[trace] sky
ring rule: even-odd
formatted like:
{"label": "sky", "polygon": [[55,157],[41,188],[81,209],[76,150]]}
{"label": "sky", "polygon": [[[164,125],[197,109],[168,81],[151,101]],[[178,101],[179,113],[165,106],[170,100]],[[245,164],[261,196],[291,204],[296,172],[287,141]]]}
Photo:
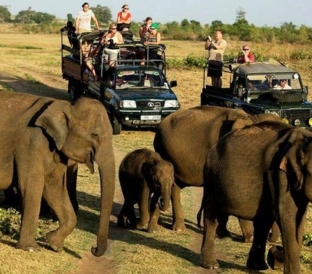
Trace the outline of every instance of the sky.
{"label": "sky", "polygon": [[[279,1],[269,0],[227,0],[223,1],[193,0],[158,0],[153,2],[134,0],[113,0],[105,1],[92,0],[88,1],[91,8],[99,5],[108,7],[111,11],[114,20],[115,19],[123,4],[128,4],[134,22],[143,22],[147,16],[152,17],[154,22],[165,23],[175,21],[180,23],[183,19],[199,21],[203,25],[218,20],[226,24],[232,24],[235,22],[238,10],[242,9],[246,12],[245,17],[249,24],[253,24],[258,27],[262,26],[277,27],[286,22],[298,26],[305,25],[312,28],[312,18],[311,14],[312,8],[312,4],[311,0],[283,0]],[[19,11],[26,10],[30,7],[34,11],[47,13],[54,15],[58,18],[66,20],[67,14],[71,14],[75,18],[78,11],[82,9],[83,0],[81,2],[70,0],[55,0],[51,1],[37,0],[0,0],[0,5],[6,6],[12,15],[16,15]]]}

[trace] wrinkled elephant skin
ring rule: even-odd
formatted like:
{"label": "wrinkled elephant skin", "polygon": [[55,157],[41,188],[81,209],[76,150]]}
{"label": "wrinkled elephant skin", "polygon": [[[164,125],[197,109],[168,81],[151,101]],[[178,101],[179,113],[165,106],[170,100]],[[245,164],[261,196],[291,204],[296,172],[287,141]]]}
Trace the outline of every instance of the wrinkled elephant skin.
{"label": "wrinkled elephant skin", "polygon": [[229,214],[247,220],[252,220],[254,225],[254,240],[248,256],[247,267],[254,270],[261,270],[269,268],[265,261],[266,241],[274,220],[280,228],[283,248],[277,247],[270,250],[268,254],[268,262],[271,267],[279,268],[284,261],[284,273],[291,274],[300,274],[300,251],[308,202],[312,202],[312,132],[296,127],[277,122],[264,122],[256,125],[252,125],[230,133],[219,140],[209,151],[204,170],[204,189],[205,203],[204,207],[205,224],[202,248],[202,265],[209,269],[218,267],[214,245],[218,215]]}
{"label": "wrinkled elephant skin", "polygon": [[10,186],[16,174],[23,203],[20,236],[16,247],[23,249],[37,249],[38,245],[35,241],[34,236],[40,209],[41,198],[43,197],[56,215],[60,224],[58,229],[47,234],[47,239],[50,245],[55,251],[62,251],[64,240],[74,228],[77,222],[75,213],[69,197],[65,183],[67,167],[71,166],[69,160],[87,165],[90,171],[94,172],[94,161],[98,164],[101,188],[101,211],[97,246],[91,249],[95,256],[103,255],[107,248],[108,225],[113,201],[115,178],[115,165],[112,141],[112,129],[106,112],[99,101],[86,98],[81,98],[72,104],[68,102],[47,97],[42,97],[15,92],[0,92],[0,144],[1,148],[0,163],[0,189],[6,189]]}
{"label": "wrinkled elephant skin", "polygon": [[[164,119],[158,128],[155,135],[154,142],[155,151],[159,153],[163,159],[170,161],[174,165],[175,179],[175,183],[172,192],[173,222],[173,230],[182,231],[185,229],[184,218],[180,195],[181,189],[187,186],[203,186],[203,169],[207,154],[211,146],[215,144],[222,136],[234,129],[238,129],[248,125],[260,122],[264,120],[280,120],[276,115],[249,115],[243,111],[238,109],[231,109],[214,106],[200,106],[194,108],[178,110]],[[253,228],[251,224],[243,230],[248,234],[245,235],[245,242],[253,235]],[[219,227],[223,234],[230,234],[225,227]]]}
{"label": "wrinkled elephant skin", "polygon": [[[118,216],[118,226],[133,229],[146,229],[150,232],[155,232],[157,229],[160,210],[163,211],[167,210],[170,204],[171,191],[174,180],[174,173],[172,164],[162,159],[158,153],[148,149],[138,149],[131,152],[124,158],[119,167],[119,179],[124,198],[124,204]],[[134,205],[138,203],[140,215],[139,222],[136,222],[136,218],[134,210]]]}

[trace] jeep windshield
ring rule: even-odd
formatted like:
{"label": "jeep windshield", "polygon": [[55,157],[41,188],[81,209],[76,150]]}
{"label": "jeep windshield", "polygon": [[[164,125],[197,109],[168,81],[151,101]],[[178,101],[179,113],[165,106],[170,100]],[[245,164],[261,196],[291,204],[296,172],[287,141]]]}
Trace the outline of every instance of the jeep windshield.
{"label": "jeep windshield", "polygon": [[115,84],[116,90],[131,89],[136,89],[136,90],[140,89],[144,90],[149,89],[168,89],[169,85],[164,76],[159,71],[150,69],[151,70],[147,70],[141,69],[143,70],[122,70],[117,72],[115,80]]}
{"label": "jeep windshield", "polygon": [[292,74],[257,74],[247,75],[245,79],[246,83],[241,83],[238,80],[238,84],[246,87],[246,90],[251,93],[264,92],[270,92],[274,91],[279,90],[283,92],[292,91],[297,91],[301,92],[302,88],[298,73]]}

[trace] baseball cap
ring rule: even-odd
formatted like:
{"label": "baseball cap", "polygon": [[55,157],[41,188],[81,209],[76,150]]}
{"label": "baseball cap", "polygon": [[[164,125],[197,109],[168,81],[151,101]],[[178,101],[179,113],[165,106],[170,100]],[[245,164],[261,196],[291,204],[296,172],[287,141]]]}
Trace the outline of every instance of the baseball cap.
{"label": "baseball cap", "polygon": [[159,25],[156,23],[152,23],[150,27],[151,28],[158,30],[159,29]]}

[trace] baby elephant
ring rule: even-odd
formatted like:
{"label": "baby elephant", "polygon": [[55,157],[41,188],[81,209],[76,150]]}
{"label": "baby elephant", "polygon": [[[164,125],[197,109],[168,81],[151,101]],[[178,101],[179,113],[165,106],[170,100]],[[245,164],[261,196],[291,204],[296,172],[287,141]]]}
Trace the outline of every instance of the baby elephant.
{"label": "baby elephant", "polygon": [[[121,211],[118,216],[118,226],[133,229],[146,229],[150,232],[154,232],[157,230],[158,220],[160,214],[160,210],[164,211],[168,209],[170,202],[171,190],[174,180],[174,169],[171,163],[162,159],[158,153],[148,149],[138,149],[128,154],[123,160],[120,165],[119,172],[119,177],[120,183],[124,197],[124,204]],[[134,208],[135,203],[138,203],[140,215],[140,218],[137,223]]]}

